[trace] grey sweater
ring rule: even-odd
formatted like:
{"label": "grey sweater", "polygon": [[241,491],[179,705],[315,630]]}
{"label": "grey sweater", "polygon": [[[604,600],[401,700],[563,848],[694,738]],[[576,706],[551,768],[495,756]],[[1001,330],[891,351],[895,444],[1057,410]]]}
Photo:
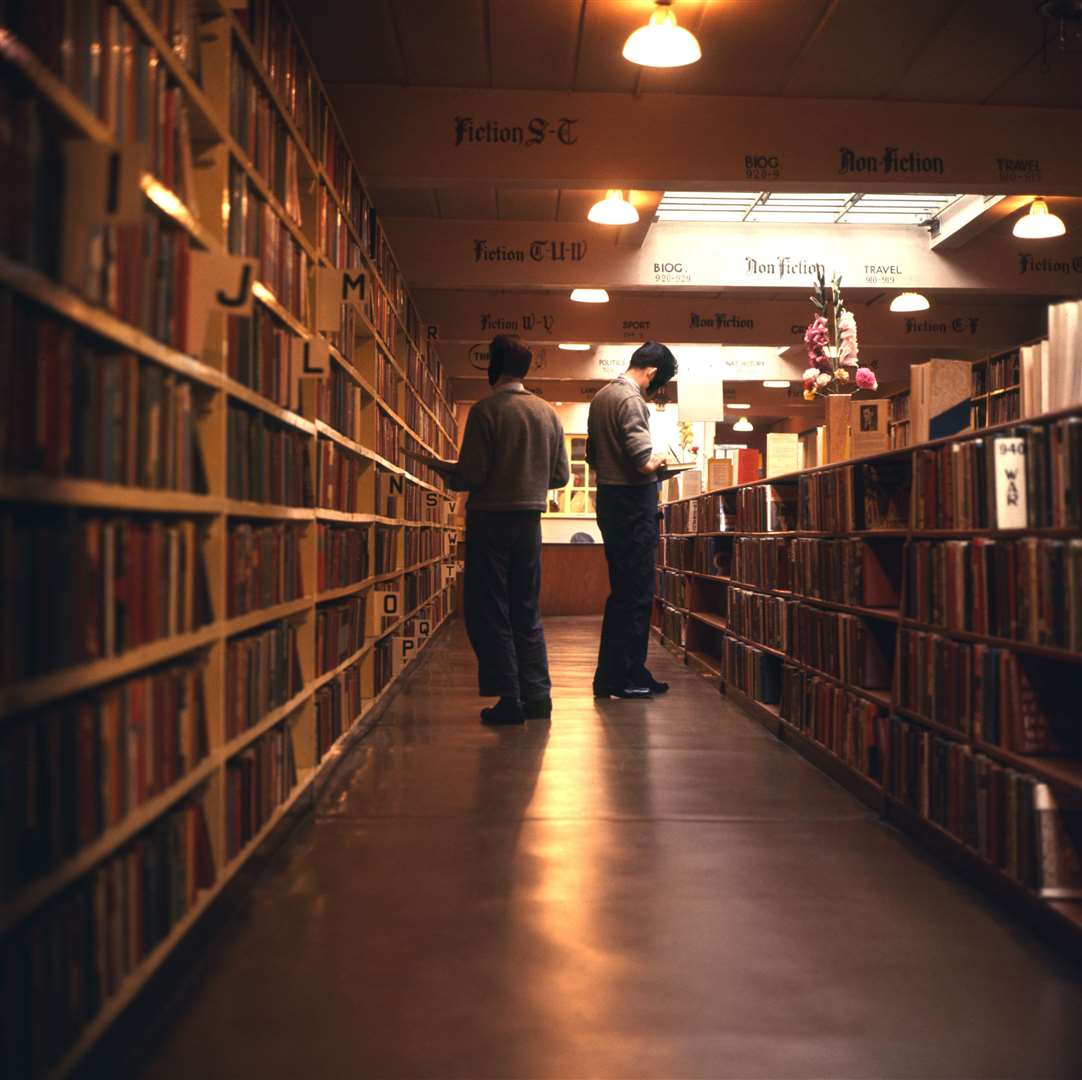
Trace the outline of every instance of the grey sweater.
{"label": "grey sweater", "polygon": [[469,509],[491,511],[545,510],[547,491],[565,486],[569,478],[569,468],[562,425],[552,407],[517,383],[502,385],[489,397],[473,405],[469,413],[457,466],[447,479],[451,489],[470,492]]}
{"label": "grey sweater", "polygon": [[649,461],[653,454],[647,406],[640,388],[623,375],[598,391],[590,404],[588,424],[587,460],[596,472],[597,484],[622,486],[656,483],[657,477],[641,473],[639,469]]}

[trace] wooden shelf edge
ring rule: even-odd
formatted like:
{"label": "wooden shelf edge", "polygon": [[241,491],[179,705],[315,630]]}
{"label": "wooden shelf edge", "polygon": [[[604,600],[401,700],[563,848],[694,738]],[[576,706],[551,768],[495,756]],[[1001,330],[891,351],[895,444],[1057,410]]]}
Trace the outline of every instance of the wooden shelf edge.
{"label": "wooden shelf edge", "polygon": [[177,515],[210,516],[223,513],[226,501],[219,497],[165,489],[151,489],[116,483],[72,477],[54,477],[37,474],[0,474],[0,501],[28,502]]}
{"label": "wooden shelf edge", "polygon": [[250,727],[239,733],[224,744],[215,754],[218,764],[223,764],[271,729],[301,706],[314,692],[311,683],[307,684],[290,699],[267,714]]}
{"label": "wooden shelf edge", "polygon": [[231,617],[222,624],[222,637],[230,637],[254,628],[266,623],[288,618],[301,613],[312,608],[314,604],[314,596],[309,594],[299,598]]}
{"label": "wooden shelf edge", "polygon": [[162,639],[133,648],[117,656],[104,658],[37,676],[0,690],[0,719],[47,704],[119,678],[132,675],[142,669],[156,665],[211,644],[222,635],[223,622],[217,621],[190,633]]}

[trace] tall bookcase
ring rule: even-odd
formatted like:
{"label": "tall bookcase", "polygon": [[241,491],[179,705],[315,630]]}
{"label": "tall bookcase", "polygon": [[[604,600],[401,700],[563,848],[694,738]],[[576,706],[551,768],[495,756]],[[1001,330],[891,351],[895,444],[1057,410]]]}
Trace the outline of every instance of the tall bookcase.
{"label": "tall bookcase", "polygon": [[[0,678],[0,1040],[11,1075],[64,1074],[86,1053],[275,826],[323,783],[348,744],[373,721],[402,671],[455,609],[458,525],[439,477],[405,465],[401,445],[446,456],[458,445],[453,398],[309,57],[283,5],[265,0],[97,1],[83,5],[47,0],[20,8],[0,31],[6,187],[0,219],[0,566],[4,587]],[[253,315],[211,314],[205,341],[186,340],[192,251],[256,257]],[[95,176],[80,163],[136,161],[137,191],[112,192],[111,200],[135,204],[113,218],[88,206]],[[331,267],[364,272],[363,295],[337,304],[333,329],[319,317],[318,272]]]}
{"label": "tall bookcase", "polygon": [[1082,726],[1078,724],[1077,687],[1082,665],[1082,411],[1078,408],[665,504],[653,625],[662,642],[758,720],[879,812],[961,869],[1022,916],[1082,956]]}

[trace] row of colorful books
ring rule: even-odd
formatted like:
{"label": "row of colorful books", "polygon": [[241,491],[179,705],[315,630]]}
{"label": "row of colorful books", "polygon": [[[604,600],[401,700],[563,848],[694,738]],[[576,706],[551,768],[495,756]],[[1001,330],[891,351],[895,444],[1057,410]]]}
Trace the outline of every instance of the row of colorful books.
{"label": "row of colorful books", "polygon": [[914,528],[959,529],[1082,528],[1082,417],[1071,416],[1048,422],[1022,424],[995,435],[964,440],[940,447],[917,449],[914,454],[912,523]]}
{"label": "row of colorful books", "polygon": [[852,769],[878,783],[884,780],[884,763],[890,740],[890,720],[886,710],[865,698],[853,694],[836,682],[791,664],[783,664],[782,687],[779,708],[781,718],[827,749]]}
{"label": "row of colorful books", "polygon": [[982,644],[954,640],[945,636],[902,628],[899,635],[897,691],[899,706],[929,721],[949,727],[975,739],[1022,754],[1063,754],[1075,756],[1082,753],[1082,729],[1078,728],[1074,698],[1077,675],[1071,666]]}
{"label": "row of colorful books", "polygon": [[202,801],[197,795],[180,803],[21,924],[0,945],[0,1036],[4,1050],[5,1073],[14,1076],[41,1076],[56,1064],[140,964],[171,932],[216,880],[216,869]]}
{"label": "row of colorful books", "polygon": [[945,628],[1082,652],[1082,538],[1063,540],[1032,536],[1017,540],[983,539],[909,542],[905,547],[905,603],[903,614],[914,621]]}
{"label": "row of colorful books", "polygon": [[349,728],[360,713],[362,704],[362,661],[357,661],[318,689],[315,696],[316,732],[315,761],[321,761],[327,752]]}
{"label": "row of colorful books", "polygon": [[230,69],[229,130],[234,140],[266,182],[291,220],[298,225],[302,224],[299,171],[299,151],[276,106],[247,62],[240,48],[235,45]]}
{"label": "row of colorful books", "polygon": [[668,643],[679,649],[686,648],[688,615],[667,605],[655,605],[659,609],[656,613],[657,624],[662,635]]}
{"label": "row of colorful books", "polygon": [[236,162],[231,162],[230,174],[227,243],[229,252],[234,255],[255,257],[258,262],[258,276],[260,281],[292,316],[308,326],[310,314],[309,261],[307,252],[295,239],[285,221],[278,216],[272,205],[256,191],[245,172]]}
{"label": "row of colorful books", "polygon": [[794,659],[851,685],[869,689],[890,688],[895,645],[894,636],[896,628],[892,623],[822,608],[797,601],[781,601],[786,605],[788,650]]}
{"label": "row of colorful books", "polygon": [[226,369],[229,376],[279,406],[297,412],[301,411],[300,382],[304,368],[303,341],[262,304],[255,303],[251,316],[229,316],[227,320],[227,346]]}
{"label": "row of colorful books", "polygon": [[287,718],[227,762],[225,774],[226,848],[228,858],[234,859],[266,824],[277,807],[289,797],[297,783],[297,772],[293,743],[292,719]]}
{"label": "row of colorful books", "polygon": [[374,572],[378,575],[386,574],[398,568],[398,537],[404,530],[397,526],[379,524],[374,527]]}
{"label": "row of colorful books", "polygon": [[768,704],[778,704],[781,691],[781,659],[771,654],[725,633],[722,638],[721,665],[721,680],[723,686],[732,686],[756,701]]}
{"label": "row of colorful books", "polygon": [[[401,391],[404,381],[396,365],[385,353],[382,348],[377,348],[375,354],[375,388],[380,397],[393,409],[397,412],[401,412]],[[417,405],[416,400],[411,403]]]}
{"label": "row of colorful books", "polygon": [[736,529],[736,492],[715,492],[700,497],[666,504],[662,507],[663,520],[662,532],[666,534],[728,532]]}
{"label": "row of colorful books", "polygon": [[297,599],[304,595],[302,568],[302,542],[305,528],[294,524],[278,523],[256,525],[231,522],[228,529],[227,546],[227,608],[229,616],[236,616]]}
{"label": "row of colorful books", "polygon": [[785,652],[789,647],[789,604],[785,599],[734,587],[728,589],[728,613],[729,627],[733,632],[758,643]]}
{"label": "row of colorful books", "polygon": [[661,536],[659,552],[661,565],[672,568],[713,576],[728,576],[731,570],[733,541],[727,537],[691,537]]}
{"label": "row of colorful books", "polygon": [[204,759],[209,747],[204,681],[205,662],[197,656],[185,662],[155,669],[20,718],[0,729],[0,896],[11,897],[29,882],[44,875],[124,821],[135,810],[176,783]]}
{"label": "row of colorful books", "polygon": [[93,512],[73,514],[68,510],[15,506],[0,513],[0,572],[5,600],[0,609],[0,683],[7,684],[77,664],[118,655],[137,646],[198,629],[214,619],[205,569],[201,526],[191,520],[127,517]]}
{"label": "row of colorful books", "polygon": [[330,119],[330,113],[320,91],[317,80],[285,6],[272,0],[252,0],[234,12],[248,36],[262,69],[308,148],[317,157],[324,126]]}
{"label": "row of colorful books", "polygon": [[369,575],[370,525],[354,525],[344,526],[319,524],[317,531],[317,590],[321,592],[330,589],[344,587],[365,580]]}
{"label": "row of colorful books", "polygon": [[317,673],[321,674],[333,668],[361,649],[364,644],[366,631],[366,614],[367,594],[361,594],[318,607],[316,618],[316,661]]}
{"label": "row of colorful books", "polygon": [[313,506],[310,446],[311,440],[299,431],[277,422],[264,413],[235,404],[230,404],[227,421],[227,493],[233,499],[296,507]]}
{"label": "row of colorful books", "polygon": [[349,226],[348,218],[326,184],[320,181],[317,208],[317,245],[333,266],[340,269],[352,269],[362,265],[362,249]]}
{"label": "row of colorful books", "polygon": [[362,388],[336,360],[332,359],[329,379],[321,382],[319,396],[318,417],[341,434],[357,443],[362,443],[362,414],[364,395]]}
{"label": "row of colorful books", "polygon": [[411,528],[402,530],[403,536],[403,559],[405,567],[412,566],[423,561],[450,554],[446,531],[438,528]]}
{"label": "row of colorful books", "polygon": [[405,612],[413,611],[436,594],[443,584],[444,570],[443,565],[433,564],[405,574],[403,581],[403,608]]}
{"label": "row of colorful books", "polygon": [[206,476],[195,428],[199,391],[189,380],[136,355],[107,347],[101,340],[78,332],[74,325],[5,290],[0,290],[0,347],[6,360],[0,367],[0,471],[80,478],[157,489],[205,492]]}
{"label": "row of colorful books", "polygon": [[225,738],[231,740],[261,721],[268,714],[286,703],[303,688],[304,680],[299,647],[301,628],[297,620],[281,620],[273,624],[248,634],[229,639],[226,651],[226,689]]}
{"label": "row of colorful books", "polygon": [[682,609],[687,609],[687,579],[686,575],[657,568],[655,576],[655,594],[669,604]]}
{"label": "row of colorful books", "polygon": [[329,438],[321,437],[318,443],[318,476],[317,483],[318,503],[321,508],[350,513],[366,512],[366,508],[362,506],[362,475],[366,466],[365,459]]}
{"label": "row of colorful books", "polygon": [[985,861],[1025,887],[1051,900],[1082,897],[1082,813],[1076,803],[1030,774],[1010,768],[960,742],[943,737],[905,719],[893,718],[887,788],[892,797],[951,835]]}

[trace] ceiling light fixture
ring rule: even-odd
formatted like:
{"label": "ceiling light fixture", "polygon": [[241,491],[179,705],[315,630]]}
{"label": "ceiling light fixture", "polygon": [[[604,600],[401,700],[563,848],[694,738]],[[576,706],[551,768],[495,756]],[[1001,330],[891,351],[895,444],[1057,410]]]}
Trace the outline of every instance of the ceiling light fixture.
{"label": "ceiling light fixture", "polygon": [[623,57],[629,61],[643,66],[668,68],[684,66],[698,61],[702,55],[699,43],[691,32],[677,24],[676,16],[671,7],[671,0],[655,0],[655,7],[648,24],[635,30],[627,39],[623,48]]}
{"label": "ceiling light fixture", "polygon": [[624,199],[622,191],[618,189],[608,189],[603,199],[593,204],[588,213],[588,221],[608,225],[625,225],[634,223],[639,220],[638,210],[628,201]]}
{"label": "ceiling light fixture", "polygon": [[768,388],[783,388],[788,389],[790,384],[788,380],[764,380],[762,383],[763,387]]}
{"label": "ceiling light fixture", "polygon": [[607,303],[609,300],[609,296],[606,290],[602,288],[574,288],[569,296],[572,301],[584,303]]}
{"label": "ceiling light fixture", "polygon": [[926,310],[930,307],[928,299],[923,295],[916,292],[907,291],[899,294],[891,301],[890,312],[912,312]]}
{"label": "ceiling light fixture", "polygon": [[1066,230],[1061,218],[1050,212],[1046,201],[1038,196],[1030,205],[1028,213],[1018,218],[1012,230],[1015,237],[1027,239],[1042,239],[1064,235]]}
{"label": "ceiling light fixture", "polygon": [[754,430],[754,428],[750,421],[745,417],[742,417],[732,425],[734,431],[746,432],[750,432]]}
{"label": "ceiling light fixture", "polygon": [[558,349],[566,351],[588,351],[592,346],[586,343],[558,343]]}
{"label": "ceiling light fixture", "polygon": [[735,410],[746,410],[751,408],[750,403],[733,403],[728,403],[728,408]]}

